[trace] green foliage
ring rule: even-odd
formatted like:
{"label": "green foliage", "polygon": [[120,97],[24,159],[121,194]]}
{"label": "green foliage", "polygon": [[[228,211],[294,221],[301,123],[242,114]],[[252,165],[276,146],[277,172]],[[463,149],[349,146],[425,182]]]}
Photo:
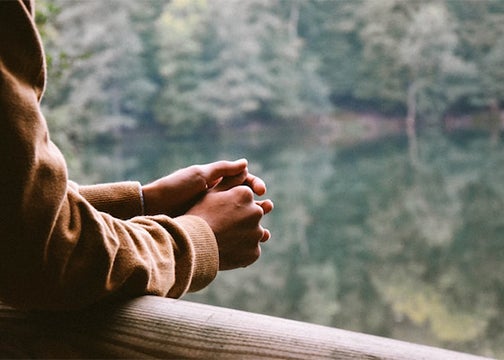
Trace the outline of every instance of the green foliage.
{"label": "green foliage", "polygon": [[299,20],[299,33],[307,50],[312,56],[316,56],[320,64],[318,72],[330,89],[332,98],[338,99],[355,96],[354,88],[358,83],[358,64],[356,60],[360,59],[361,48],[353,23],[355,9],[363,1],[342,1],[322,0],[320,1],[302,1]]}
{"label": "green foliage", "polygon": [[468,92],[470,100],[475,104],[481,106],[488,106],[495,101],[502,102],[503,98],[503,87],[502,59],[504,42],[502,40],[504,33],[503,23],[504,19],[504,2],[497,0],[480,1],[470,0],[462,2],[452,0],[447,2],[452,12],[456,17],[459,25],[457,31],[460,41],[459,52],[469,61],[477,65],[477,73],[475,79],[472,83],[472,91]]}
{"label": "green foliage", "polygon": [[164,86],[157,102],[157,117],[163,123],[180,128],[198,126],[207,121],[212,121],[220,125],[226,125],[247,120],[300,118],[309,114],[325,112],[328,108],[327,89],[317,74],[317,62],[302,54],[302,45],[296,33],[289,32],[288,19],[282,18],[280,2],[276,1],[217,1],[179,0],[167,4],[158,22],[159,62]]}
{"label": "green foliage", "polygon": [[504,10],[501,1],[447,0],[439,1],[375,0],[291,0],[210,1],[206,0],[84,1],[39,0],[37,17],[47,49],[50,79],[44,107],[56,140],[65,150],[104,135],[119,134],[124,127],[160,124],[175,134],[195,135],[213,126],[243,125],[252,121],[268,123],[330,114],[334,105],[349,108],[406,113],[408,89],[414,88],[415,111],[420,118],[438,121],[447,110],[493,105],[498,110],[503,99],[503,29]]}
{"label": "green foliage", "polygon": [[157,121],[181,132],[186,128],[190,134],[203,120],[204,114],[199,113],[193,105],[198,97],[196,91],[200,79],[201,65],[199,59],[203,51],[202,45],[199,41],[203,24],[206,5],[204,1],[180,1],[171,2],[165,5],[160,16],[156,22],[157,63],[159,67],[161,90],[155,102],[155,116]]}
{"label": "green foliage", "polygon": [[142,44],[138,35],[131,23],[131,15],[142,7],[134,2],[112,1],[86,1],[72,2],[56,0],[49,0],[38,3],[42,16],[37,17],[42,20],[51,15],[51,21],[46,21],[42,26],[49,67],[48,72],[49,81],[43,104],[43,109],[49,124],[54,139],[63,150],[67,158],[72,176],[85,177],[82,165],[76,159],[84,144],[96,140],[98,136],[116,137],[121,129],[135,125],[139,117],[144,113],[145,103],[154,90],[153,83],[147,78],[142,65]]}
{"label": "green foliage", "polygon": [[456,53],[458,39],[455,30],[456,24],[443,2],[423,1],[416,2],[400,0],[391,0],[379,3],[371,0],[365,2],[356,12],[358,32],[364,49],[362,53],[364,60],[361,66],[362,74],[367,78],[379,80],[363,82],[357,95],[366,98],[382,98],[387,101],[402,104],[406,108],[408,91],[412,86],[415,91],[416,111],[425,118],[438,117],[461,96],[454,88],[458,81],[465,76],[466,82],[474,71],[471,65],[463,61]]}

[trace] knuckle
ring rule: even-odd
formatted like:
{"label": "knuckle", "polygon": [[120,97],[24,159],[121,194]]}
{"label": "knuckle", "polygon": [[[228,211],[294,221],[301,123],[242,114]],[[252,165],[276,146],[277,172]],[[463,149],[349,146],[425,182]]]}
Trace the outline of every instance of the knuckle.
{"label": "knuckle", "polygon": [[235,187],[231,189],[240,200],[242,202],[252,202],[254,199],[254,193],[250,187],[242,185],[238,186],[235,186]]}
{"label": "knuckle", "polygon": [[204,169],[203,166],[199,165],[193,165],[189,167],[189,170],[192,178],[203,184],[203,182],[206,186],[206,174]]}
{"label": "knuckle", "polygon": [[262,227],[259,225],[257,225],[254,230],[253,235],[253,242],[252,246],[253,246],[257,247],[259,244],[264,235],[264,231]]}
{"label": "knuckle", "polygon": [[203,167],[204,166],[198,165],[193,165],[192,167],[192,171],[194,175],[200,177],[204,177],[205,175],[205,171]]}
{"label": "knuckle", "polygon": [[257,245],[254,250],[252,254],[252,258],[253,262],[257,261],[260,257],[261,253],[261,247],[258,245]]}
{"label": "knuckle", "polygon": [[254,194],[251,188],[247,186],[238,186],[234,188],[235,190],[242,200],[243,201],[247,202],[251,202],[254,198]]}
{"label": "knuckle", "polygon": [[255,206],[253,211],[252,214],[253,219],[258,223],[262,218],[264,215],[263,209],[261,207],[257,206]]}

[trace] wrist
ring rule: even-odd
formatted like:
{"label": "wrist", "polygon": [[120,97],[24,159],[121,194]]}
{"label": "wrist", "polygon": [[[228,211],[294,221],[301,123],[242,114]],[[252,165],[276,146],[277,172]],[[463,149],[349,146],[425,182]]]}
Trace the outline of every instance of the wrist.
{"label": "wrist", "polygon": [[156,188],[152,183],[149,184],[141,186],[142,199],[143,203],[143,207],[144,215],[153,215],[161,213],[156,209],[156,199],[158,195],[156,193]]}
{"label": "wrist", "polygon": [[143,186],[139,183],[139,192],[141,208],[141,214],[142,216],[146,214],[145,207],[145,198]]}

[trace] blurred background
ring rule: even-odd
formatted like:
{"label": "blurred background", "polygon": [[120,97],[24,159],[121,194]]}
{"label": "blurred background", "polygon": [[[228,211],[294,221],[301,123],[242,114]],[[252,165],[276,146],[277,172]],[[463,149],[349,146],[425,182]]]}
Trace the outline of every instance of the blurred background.
{"label": "blurred background", "polygon": [[128,180],[147,182],[190,164],[248,157],[251,171],[265,179],[276,208],[264,223],[272,230],[273,238],[263,245],[263,257],[250,268],[222,273],[205,291],[185,297],[189,300],[273,315],[504,359],[504,149],[501,133],[504,98],[504,0],[123,0],[91,1],[37,0],[37,17],[48,57],[49,81],[42,107],[53,137],[66,156],[72,179],[82,183]]}

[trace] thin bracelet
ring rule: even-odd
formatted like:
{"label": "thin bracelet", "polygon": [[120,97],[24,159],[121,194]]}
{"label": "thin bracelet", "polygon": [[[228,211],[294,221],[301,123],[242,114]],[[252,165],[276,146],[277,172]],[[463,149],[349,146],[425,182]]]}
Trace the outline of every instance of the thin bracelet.
{"label": "thin bracelet", "polygon": [[145,207],[143,191],[142,186],[139,182],[139,190],[141,205],[141,215],[144,216],[145,214]]}

